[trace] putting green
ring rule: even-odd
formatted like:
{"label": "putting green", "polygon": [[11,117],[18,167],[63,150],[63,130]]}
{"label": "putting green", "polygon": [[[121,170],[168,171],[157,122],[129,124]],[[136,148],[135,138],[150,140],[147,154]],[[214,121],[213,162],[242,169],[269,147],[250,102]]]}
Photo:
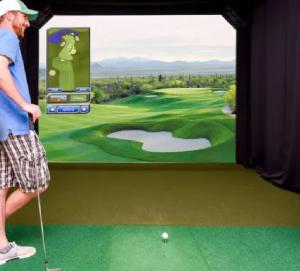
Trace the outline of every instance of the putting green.
{"label": "putting green", "polygon": [[[300,271],[300,228],[252,227],[187,227],[165,226],[117,226],[75,225],[71,226],[59,225],[46,225],[46,235],[50,267],[60,267],[64,270],[79,271],[85,270],[92,271],[104,270],[109,271],[139,271],[143,270],[168,271],[241,271],[287,271]],[[38,249],[38,253],[34,257],[18,261],[13,261],[4,266],[2,270],[15,271],[34,271],[43,270],[43,255],[38,226],[8,225],[8,235],[10,240],[14,239],[18,243],[35,245]],[[163,231],[169,232],[169,241],[165,244],[160,238]]]}
{"label": "putting green", "polygon": [[[108,163],[165,162],[184,162],[188,163],[211,162],[215,163],[222,162],[235,162],[235,120],[233,116],[226,115],[221,111],[224,104],[224,94],[208,88],[177,88],[154,90],[149,92],[120,99],[104,104],[92,104],[90,115],[43,115],[40,121],[40,134],[47,151],[49,162],[99,162]],[[125,129],[142,129],[146,131],[169,131],[177,138],[207,138],[212,144],[211,148],[201,150],[167,153],[143,151],[141,142],[108,138],[106,134]],[[45,103],[42,99],[39,104],[45,112]]]}

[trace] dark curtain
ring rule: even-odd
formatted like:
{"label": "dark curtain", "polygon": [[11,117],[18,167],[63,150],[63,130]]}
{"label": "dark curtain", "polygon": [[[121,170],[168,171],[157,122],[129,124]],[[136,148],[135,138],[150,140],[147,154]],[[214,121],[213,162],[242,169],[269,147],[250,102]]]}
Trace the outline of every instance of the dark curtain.
{"label": "dark curtain", "polygon": [[[246,46],[240,48],[241,52],[237,51],[241,58],[237,62],[243,65],[241,61],[245,59],[244,71],[237,72],[238,81],[244,76],[249,81],[248,85],[238,82],[238,102],[237,139],[238,143],[237,154],[238,162],[247,166],[252,166],[265,178],[280,186],[293,190],[300,190],[300,145],[298,141],[300,137],[300,9],[300,0],[265,0],[258,3],[255,8],[252,20],[251,29],[245,30],[238,34],[238,42],[242,43],[250,37],[251,42],[247,52]],[[247,66],[250,74],[246,75]]]}
{"label": "dark curtain", "polygon": [[[39,53],[38,55],[39,49],[39,29],[31,27],[26,30],[25,38],[21,41],[21,45],[22,55],[23,56],[26,73],[31,99],[33,104],[38,104],[39,88]],[[35,124],[35,128],[38,133],[38,120]]]}
{"label": "dark curtain", "polygon": [[25,67],[27,78],[29,88],[31,97],[33,103],[38,104],[38,91],[39,69],[39,53],[38,55],[39,49],[39,29],[33,28],[31,27],[26,30],[25,38],[21,41],[21,48]]}

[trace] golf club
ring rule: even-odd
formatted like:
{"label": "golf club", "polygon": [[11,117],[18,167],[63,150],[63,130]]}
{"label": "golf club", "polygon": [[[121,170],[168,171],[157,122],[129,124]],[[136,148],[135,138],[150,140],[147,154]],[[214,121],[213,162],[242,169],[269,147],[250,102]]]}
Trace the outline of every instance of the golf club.
{"label": "golf club", "polygon": [[62,269],[60,268],[49,268],[48,265],[48,259],[46,249],[43,220],[42,216],[42,212],[40,196],[39,187],[39,179],[37,175],[36,166],[37,151],[36,144],[34,128],[32,121],[30,121],[30,136],[29,134],[31,149],[32,149],[34,166],[34,176],[36,180],[37,184],[37,194],[38,202],[39,216],[40,220],[41,234],[43,246],[44,253],[45,269],[47,271],[62,271]]}

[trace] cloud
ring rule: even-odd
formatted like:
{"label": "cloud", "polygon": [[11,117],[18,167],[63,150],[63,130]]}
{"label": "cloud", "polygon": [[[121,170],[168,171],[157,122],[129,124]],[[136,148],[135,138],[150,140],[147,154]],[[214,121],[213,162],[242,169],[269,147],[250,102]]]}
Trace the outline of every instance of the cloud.
{"label": "cloud", "polygon": [[179,60],[197,60],[220,59],[222,60],[235,58],[235,31],[225,20],[222,16],[209,15],[205,16],[201,15],[178,15],[174,16],[87,16],[73,16],[72,20],[67,16],[54,16],[40,31],[40,58],[41,62],[45,63],[46,51],[46,29],[53,27],[91,27],[91,53],[92,61],[96,61],[101,59],[124,56],[125,57],[137,56],[160,59],[168,61]]}

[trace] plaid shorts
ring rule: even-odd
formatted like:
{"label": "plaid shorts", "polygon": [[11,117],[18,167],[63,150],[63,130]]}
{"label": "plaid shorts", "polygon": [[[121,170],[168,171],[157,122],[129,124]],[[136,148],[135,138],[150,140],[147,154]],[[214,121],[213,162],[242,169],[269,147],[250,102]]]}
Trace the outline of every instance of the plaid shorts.
{"label": "plaid shorts", "polygon": [[25,193],[33,192],[37,191],[37,185],[41,188],[47,188],[50,180],[50,175],[45,150],[39,139],[38,135],[34,131],[34,140],[31,140],[29,135],[15,135],[9,134],[8,138],[4,141],[0,141],[0,189],[12,187],[18,187]]}

